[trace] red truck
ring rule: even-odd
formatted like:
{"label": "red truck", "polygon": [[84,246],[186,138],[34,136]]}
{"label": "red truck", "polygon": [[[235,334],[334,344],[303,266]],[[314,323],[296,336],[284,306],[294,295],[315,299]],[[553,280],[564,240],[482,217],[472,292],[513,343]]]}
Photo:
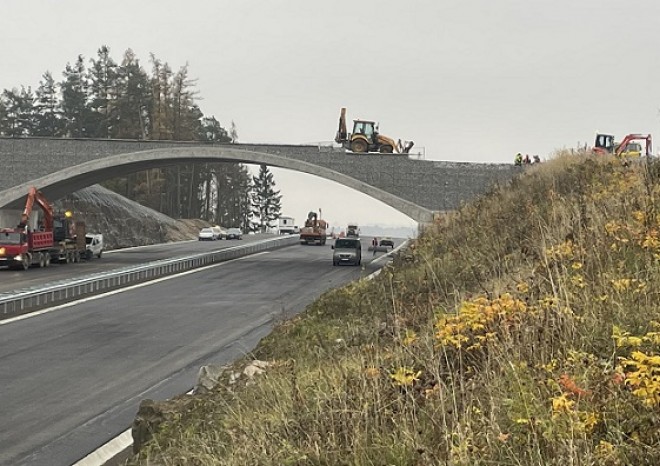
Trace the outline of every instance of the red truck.
{"label": "red truck", "polygon": [[328,225],[326,221],[319,218],[320,216],[316,212],[312,211],[308,213],[308,217],[303,228],[300,229],[300,242],[302,245],[313,244],[325,245],[327,236],[326,232]]}
{"label": "red truck", "polygon": [[[85,238],[85,222],[73,222],[72,214],[54,215],[52,206],[40,191],[33,187],[29,190],[25,208],[21,216],[21,220],[16,228],[0,228],[0,266],[6,266],[10,268],[27,270],[30,266],[35,265],[46,267],[50,265],[51,261],[66,262],[78,262],[85,254],[86,249]],[[32,208],[35,202],[40,206],[43,212],[43,220],[39,222],[38,230],[31,229],[28,224]]]}

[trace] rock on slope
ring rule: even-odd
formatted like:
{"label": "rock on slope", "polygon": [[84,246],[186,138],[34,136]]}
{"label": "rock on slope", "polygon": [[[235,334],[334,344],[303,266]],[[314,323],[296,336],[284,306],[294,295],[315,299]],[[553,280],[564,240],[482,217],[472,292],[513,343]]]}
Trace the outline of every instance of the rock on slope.
{"label": "rock on slope", "polygon": [[76,192],[55,202],[56,211],[70,210],[74,212],[75,218],[86,222],[88,232],[103,233],[106,249],[112,249],[161,243],[166,242],[196,239],[199,229],[210,225],[205,221],[197,219],[183,220],[176,220],[157,211],[143,206],[99,185],[95,185]]}

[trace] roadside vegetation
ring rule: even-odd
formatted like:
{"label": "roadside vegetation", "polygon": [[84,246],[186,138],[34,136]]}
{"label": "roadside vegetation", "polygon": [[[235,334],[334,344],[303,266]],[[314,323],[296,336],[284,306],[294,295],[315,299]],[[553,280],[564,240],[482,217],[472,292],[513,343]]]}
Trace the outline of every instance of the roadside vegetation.
{"label": "roadside vegetation", "polygon": [[529,167],[520,178],[432,225],[373,280],[363,280],[326,293],[302,315],[281,323],[240,366],[253,358],[272,363],[260,376],[231,383],[228,377],[208,393],[189,398],[128,464],[201,465],[606,465],[660,465],[660,163],[654,161],[626,166],[613,159],[559,154],[552,161]]}

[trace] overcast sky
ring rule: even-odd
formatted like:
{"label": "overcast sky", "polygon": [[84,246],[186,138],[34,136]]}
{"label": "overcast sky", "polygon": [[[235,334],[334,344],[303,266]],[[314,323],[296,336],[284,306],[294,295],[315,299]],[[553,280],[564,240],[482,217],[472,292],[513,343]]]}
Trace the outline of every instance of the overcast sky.
{"label": "overcast sky", "polygon": [[[379,120],[381,133],[397,138],[412,139],[428,159],[482,162],[511,162],[516,151],[548,157],[554,150],[587,142],[591,144],[596,130],[622,136],[630,132],[655,133],[660,121],[660,52],[660,0],[631,0],[373,0],[320,2],[307,0],[187,0],[114,0],[107,2],[84,0],[1,0],[0,5],[2,20],[0,56],[0,90],[24,85],[36,88],[43,72],[49,69],[58,81],[67,62],[73,62],[79,54],[91,59],[102,44],[110,47],[113,58],[118,62],[126,49],[132,48],[148,71],[150,51],[175,69],[188,62],[191,77],[196,77],[203,113],[216,116],[226,128],[234,119],[241,143],[315,143],[333,140],[340,107],[347,106],[349,119],[357,117]],[[302,220],[308,211],[321,207],[327,220],[338,225],[354,220],[363,224],[412,225],[411,219],[355,191],[312,176],[274,169],[277,183],[283,194],[283,214]]]}

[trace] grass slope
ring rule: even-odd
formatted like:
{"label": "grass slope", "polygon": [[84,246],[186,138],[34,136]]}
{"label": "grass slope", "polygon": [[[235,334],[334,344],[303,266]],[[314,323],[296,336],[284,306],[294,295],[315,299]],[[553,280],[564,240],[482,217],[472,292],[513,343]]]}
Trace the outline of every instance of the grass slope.
{"label": "grass slope", "polygon": [[365,280],[326,293],[301,316],[281,324],[251,355],[272,363],[265,373],[248,382],[229,383],[228,377],[208,394],[189,398],[129,464],[202,465],[593,465],[660,465],[660,306],[660,162],[625,167],[613,159],[561,155],[547,163],[529,168],[514,183],[470,204],[430,228],[374,280]]}

